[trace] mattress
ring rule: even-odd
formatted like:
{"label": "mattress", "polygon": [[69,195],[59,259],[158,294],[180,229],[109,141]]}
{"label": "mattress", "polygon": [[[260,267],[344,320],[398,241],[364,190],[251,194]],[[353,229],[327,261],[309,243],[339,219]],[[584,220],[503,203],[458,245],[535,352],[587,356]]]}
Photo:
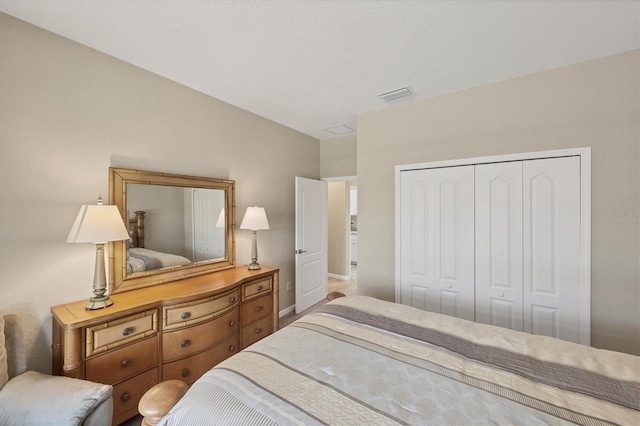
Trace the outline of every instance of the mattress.
{"label": "mattress", "polygon": [[183,424],[301,425],[328,424],[429,424],[450,425],[473,424],[640,424],[640,357],[593,348],[544,336],[539,336],[477,323],[362,296],[338,298],[219,364],[196,381],[185,395],[161,421],[162,425]]}

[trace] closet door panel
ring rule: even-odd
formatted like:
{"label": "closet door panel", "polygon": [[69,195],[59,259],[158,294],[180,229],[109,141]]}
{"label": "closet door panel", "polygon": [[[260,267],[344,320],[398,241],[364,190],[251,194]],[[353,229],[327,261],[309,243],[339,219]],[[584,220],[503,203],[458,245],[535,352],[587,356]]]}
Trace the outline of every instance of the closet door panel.
{"label": "closet door panel", "polygon": [[424,310],[434,312],[437,308],[435,302],[433,285],[429,286],[416,285],[412,285],[410,291],[410,296],[409,301],[411,306]]}
{"label": "closet door panel", "polygon": [[551,158],[523,162],[524,275],[524,330],[536,334],[550,335],[562,339],[576,342],[580,341],[580,260],[581,247],[580,224],[580,161],[578,157]]}
{"label": "closet door panel", "polygon": [[476,224],[475,228],[476,290],[476,321],[523,331],[523,318],[522,205],[522,162],[513,162],[477,165],[475,171],[475,202]]}
{"label": "closet door panel", "polygon": [[469,166],[436,169],[431,172],[435,175],[436,190],[435,243],[435,286],[437,294],[436,302],[439,307],[439,312],[470,320],[475,320],[474,251],[474,166]]}
{"label": "closet door panel", "polygon": [[400,227],[402,236],[400,240],[400,282],[400,302],[409,305],[431,311],[445,313],[459,317],[474,320],[473,211],[473,166],[442,169],[417,170],[402,172],[400,187],[401,192]]}
{"label": "closet door panel", "polygon": [[400,303],[431,311],[435,310],[434,263],[434,222],[435,210],[434,203],[433,176],[421,171],[402,172],[401,181],[401,254],[400,258],[401,266],[401,286]]}

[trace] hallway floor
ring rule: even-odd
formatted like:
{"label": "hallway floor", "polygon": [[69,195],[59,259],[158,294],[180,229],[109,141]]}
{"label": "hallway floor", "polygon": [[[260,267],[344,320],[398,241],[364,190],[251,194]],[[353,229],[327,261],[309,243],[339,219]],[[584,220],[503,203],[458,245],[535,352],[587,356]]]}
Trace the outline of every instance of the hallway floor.
{"label": "hallway floor", "polygon": [[[351,265],[351,278],[348,280],[341,280],[333,278],[328,278],[328,293],[336,291],[344,293],[347,296],[352,296],[357,295],[357,265]],[[284,316],[279,319],[279,328],[282,328],[288,325],[292,322],[321,306],[328,301],[324,298],[322,301],[302,312],[298,314],[292,312]]]}
{"label": "hallway floor", "polygon": [[328,278],[328,293],[335,291],[341,292],[348,296],[352,296],[357,295],[357,265],[351,265],[351,278],[348,280],[341,280],[333,278]]}

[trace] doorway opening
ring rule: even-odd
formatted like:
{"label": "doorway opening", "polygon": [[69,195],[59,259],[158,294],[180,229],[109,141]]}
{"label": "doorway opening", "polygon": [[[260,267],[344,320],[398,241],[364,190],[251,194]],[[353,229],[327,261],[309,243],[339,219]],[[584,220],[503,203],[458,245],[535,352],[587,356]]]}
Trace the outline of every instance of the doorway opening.
{"label": "doorway opening", "polygon": [[328,292],[339,292],[344,294],[347,296],[352,296],[357,295],[357,265],[351,265],[351,271],[350,278],[345,280],[337,278],[332,277],[330,273],[328,276]]}
{"label": "doorway opening", "polygon": [[325,178],[321,179],[327,182],[328,236],[327,242],[328,263],[327,267],[328,287],[328,292],[339,292],[349,296],[357,294],[357,241],[358,237],[357,218],[357,181],[355,175],[345,177]]}

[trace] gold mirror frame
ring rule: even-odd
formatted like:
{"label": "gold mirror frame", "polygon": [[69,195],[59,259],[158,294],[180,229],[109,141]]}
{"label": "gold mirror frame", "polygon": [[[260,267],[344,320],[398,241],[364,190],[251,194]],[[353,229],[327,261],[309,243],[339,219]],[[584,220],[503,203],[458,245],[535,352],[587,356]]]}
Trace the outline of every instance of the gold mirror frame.
{"label": "gold mirror frame", "polygon": [[128,224],[127,209],[127,184],[156,185],[190,188],[220,189],[225,191],[225,258],[194,263],[187,265],[127,275],[127,241],[109,243],[109,292],[112,294],[165,283],[208,273],[213,271],[231,268],[235,266],[235,240],[234,236],[235,200],[235,182],[231,180],[181,175],[120,168],[109,168],[109,203],[117,206],[124,222]]}

